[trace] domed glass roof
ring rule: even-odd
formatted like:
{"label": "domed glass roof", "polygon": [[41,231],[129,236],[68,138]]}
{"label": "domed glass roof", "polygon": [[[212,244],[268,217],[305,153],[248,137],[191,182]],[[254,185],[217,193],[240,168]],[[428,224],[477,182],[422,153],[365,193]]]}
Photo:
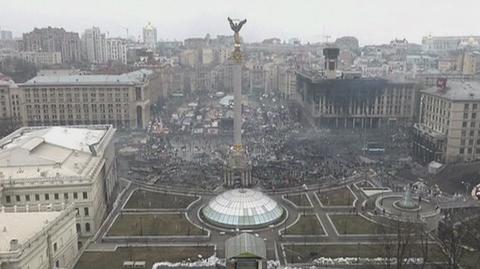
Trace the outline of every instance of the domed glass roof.
{"label": "domed glass roof", "polygon": [[283,208],[278,205],[277,202],[272,199],[261,192],[250,189],[235,189],[233,190],[227,191],[217,196],[210,201],[209,204],[202,209],[203,214],[208,221],[214,224],[225,227],[242,228],[252,228],[265,226],[275,222],[283,215]]}

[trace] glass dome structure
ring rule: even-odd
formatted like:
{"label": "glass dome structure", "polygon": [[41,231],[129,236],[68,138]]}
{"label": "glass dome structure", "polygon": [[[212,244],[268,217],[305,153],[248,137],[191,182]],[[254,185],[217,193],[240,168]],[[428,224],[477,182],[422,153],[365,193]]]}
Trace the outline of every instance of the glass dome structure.
{"label": "glass dome structure", "polygon": [[215,225],[228,228],[254,228],[263,227],[276,222],[282,217],[284,209],[274,200],[261,192],[250,189],[235,189],[224,192],[212,199],[202,210],[203,215],[207,221]]}

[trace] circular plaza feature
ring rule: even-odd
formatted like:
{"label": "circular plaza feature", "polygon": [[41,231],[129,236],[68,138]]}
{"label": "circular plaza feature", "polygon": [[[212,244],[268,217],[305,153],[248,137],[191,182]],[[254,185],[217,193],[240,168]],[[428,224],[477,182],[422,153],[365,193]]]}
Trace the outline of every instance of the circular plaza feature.
{"label": "circular plaza feature", "polygon": [[277,202],[261,192],[250,189],[234,189],[225,192],[212,199],[202,210],[202,214],[209,223],[226,228],[237,228],[241,229],[248,228],[258,228],[267,226],[276,222],[282,217],[284,210]]}

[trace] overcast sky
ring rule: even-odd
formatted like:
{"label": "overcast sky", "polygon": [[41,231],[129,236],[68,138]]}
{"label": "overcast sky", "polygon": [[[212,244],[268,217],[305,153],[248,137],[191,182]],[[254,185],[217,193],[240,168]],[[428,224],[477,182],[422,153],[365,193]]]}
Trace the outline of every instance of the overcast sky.
{"label": "overcast sky", "polygon": [[435,35],[480,35],[479,0],[354,0],[239,0],[235,1],[219,0],[58,0],[0,0],[0,28],[13,31],[15,36],[20,36],[24,32],[31,31],[34,27],[55,26],[64,27],[66,30],[80,32],[92,26],[99,26],[103,32],[108,32],[110,37],[120,36],[125,37],[127,27],[130,35],[140,36],[142,27],[150,21],[157,27],[159,40],[182,40],[188,37],[203,37],[207,32],[213,36],[220,34],[231,34],[225,17],[247,18],[248,22],[242,30],[242,35],[246,41],[260,41],[266,38],[277,37],[284,39],[296,37],[303,41],[325,41],[324,35],[332,36],[331,40],[339,36],[352,35],[357,37],[362,45],[384,43],[396,38],[407,38],[409,42],[421,43],[421,36],[430,34]]}

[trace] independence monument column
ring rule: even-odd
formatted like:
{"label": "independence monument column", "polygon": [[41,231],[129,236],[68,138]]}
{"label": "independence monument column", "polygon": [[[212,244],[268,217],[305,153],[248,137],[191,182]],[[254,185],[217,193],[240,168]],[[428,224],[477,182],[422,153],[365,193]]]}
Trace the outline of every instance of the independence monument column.
{"label": "independence monument column", "polygon": [[234,101],[234,144],[229,154],[224,173],[224,185],[227,187],[248,187],[252,185],[251,174],[251,167],[244,147],[241,141],[242,113],[242,62],[243,56],[240,48],[241,44],[241,40],[239,32],[243,25],[247,22],[246,19],[241,21],[228,18],[229,23],[231,28],[234,32],[234,50],[232,54],[233,81]]}

